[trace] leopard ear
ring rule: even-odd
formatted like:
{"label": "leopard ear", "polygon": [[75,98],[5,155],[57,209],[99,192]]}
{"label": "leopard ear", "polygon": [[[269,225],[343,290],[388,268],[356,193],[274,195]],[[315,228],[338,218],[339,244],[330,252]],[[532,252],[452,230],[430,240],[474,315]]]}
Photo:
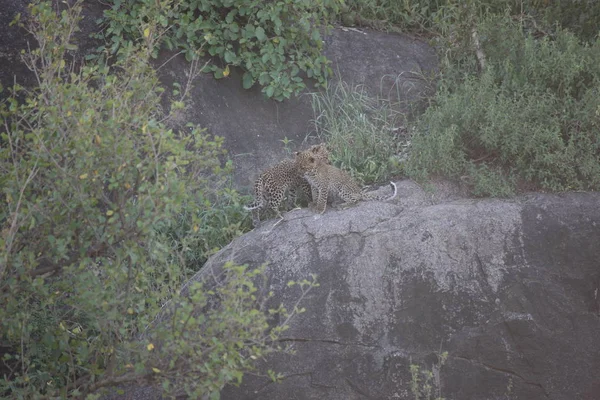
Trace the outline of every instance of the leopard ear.
{"label": "leopard ear", "polygon": [[300,155],[300,153],[301,152],[297,151],[294,153],[296,156]]}
{"label": "leopard ear", "polygon": [[328,152],[329,150],[329,148],[328,148],[326,143],[324,142],[322,143],[320,143],[317,147],[320,151],[324,151]]}

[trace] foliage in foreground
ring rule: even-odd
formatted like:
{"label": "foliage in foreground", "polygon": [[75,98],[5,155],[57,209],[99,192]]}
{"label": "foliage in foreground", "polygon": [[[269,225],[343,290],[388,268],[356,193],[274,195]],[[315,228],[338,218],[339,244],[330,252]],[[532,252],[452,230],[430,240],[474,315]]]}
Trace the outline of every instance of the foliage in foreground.
{"label": "foliage in foreground", "polygon": [[557,191],[570,190],[600,190],[600,39],[591,45],[581,44],[577,37],[566,31],[558,30],[554,38],[537,39],[522,32],[519,24],[507,18],[493,17],[478,26],[482,50],[486,57],[486,66],[480,76],[471,74],[462,82],[443,80],[434,103],[419,120],[407,168],[408,175],[419,180],[431,175],[441,175],[464,180],[471,184],[474,194],[502,196],[512,194],[520,183],[532,188]]}
{"label": "foliage in foreground", "polygon": [[[24,57],[40,84],[32,91],[16,87],[8,100],[0,104],[3,125],[0,133],[0,333],[1,364],[0,395],[15,398],[85,397],[105,388],[130,382],[156,382],[169,394],[209,395],[218,399],[219,389],[229,382],[238,382],[245,371],[252,370],[254,360],[280,348],[273,342],[286,323],[267,329],[267,318],[274,314],[286,322],[299,308],[265,310],[265,298],[258,295],[255,282],[262,274],[262,269],[251,271],[236,265],[225,265],[217,282],[190,285],[184,297],[178,290],[208,253],[242,230],[238,217],[241,209],[238,194],[226,187],[231,165],[220,162],[222,140],[210,137],[194,126],[183,135],[164,126],[171,114],[160,114],[162,90],[147,57],[156,44],[148,36],[145,46],[123,46],[119,59],[111,66],[88,64],[75,69],[68,60],[81,9],[81,1],[57,15],[49,2],[34,2],[30,9],[33,35],[40,47]],[[302,281],[300,299],[315,282]],[[176,100],[170,112],[184,107],[183,99]],[[146,333],[159,314],[163,316],[160,324]]]}
{"label": "foliage in foreground", "polygon": [[[245,70],[242,79],[244,88],[249,89],[256,81],[268,97],[281,100],[299,92],[305,87],[302,74],[322,85],[331,72],[328,60],[322,55],[323,43],[320,32],[327,24],[331,16],[337,12],[340,0],[303,1],[289,0],[266,2],[259,0],[168,0],[158,2],[154,0],[110,0],[111,8],[104,13],[106,24],[103,34],[109,42],[107,49],[113,53],[143,36],[156,38],[156,46],[153,50],[153,55],[157,54],[159,46],[164,43],[169,49],[181,49],[189,61],[201,54],[217,57],[222,61],[222,66],[210,65],[216,79],[230,75],[230,67],[236,66]],[[158,21],[158,25],[147,27],[148,21]]]}

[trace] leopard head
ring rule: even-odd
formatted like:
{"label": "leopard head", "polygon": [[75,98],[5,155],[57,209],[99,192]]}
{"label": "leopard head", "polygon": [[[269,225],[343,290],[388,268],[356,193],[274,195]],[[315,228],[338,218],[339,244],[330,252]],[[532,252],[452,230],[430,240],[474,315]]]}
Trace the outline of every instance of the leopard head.
{"label": "leopard head", "polygon": [[321,163],[329,164],[329,157],[330,153],[325,144],[321,142],[321,144],[311,146],[309,149],[299,152],[295,152],[295,159],[297,164],[302,171],[306,171],[311,170],[315,168]]}

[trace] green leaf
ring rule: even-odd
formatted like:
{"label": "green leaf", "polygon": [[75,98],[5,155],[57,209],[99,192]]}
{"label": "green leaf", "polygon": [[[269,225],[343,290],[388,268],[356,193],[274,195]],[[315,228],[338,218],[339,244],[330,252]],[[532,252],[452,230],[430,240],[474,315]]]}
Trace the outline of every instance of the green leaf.
{"label": "green leaf", "polygon": [[236,54],[231,51],[227,50],[229,51],[225,51],[224,55],[224,59],[226,63],[230,64],[234,63],[236,59]]}
{"label": "green leaf", "polygon": [[250,89],[252,86],[254,82],[254,80],[250,72],[245,72],[243,76],[243,88],[246,89]]}
{"label": "green leaf", "polygon": [[231,24],[233,22],[235,15],[236,17],[237,11],[237,10],[233,9],[235,10],[230,11],[227,15],[225,19],[225,20],[227,24]]}
{"label": "green leaf", "polygon": [[321,41],[321,37],[319,32],[316,28],[315,30],[313,30],[311,35],[311,39],[316,42]]}
{"label": "green leaf", "polygon": [[261,42],[266,40],[266,37],[265,32],[263,28],[259,26],[259,27],[256,28],[255,33],[256,38]]}
{"label": "green leaf", "polygon": [[275,89],[274,86],[268,86],[265,91],[266,95],[270,98],[273,97],[274,89]]}

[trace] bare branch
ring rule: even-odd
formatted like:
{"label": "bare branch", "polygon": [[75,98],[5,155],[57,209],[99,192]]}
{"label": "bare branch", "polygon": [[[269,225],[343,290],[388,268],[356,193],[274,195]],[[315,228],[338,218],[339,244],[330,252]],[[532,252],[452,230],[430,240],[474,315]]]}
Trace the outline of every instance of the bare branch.
{"label": "bare branch", "polygon": [[4,261],[0,266],[0,278],[3,277],[7,267],[9,258],[16,234],[18,227],[18,223],[19,211],[23,200],[23,196],[26,188],[33,178],[34,178],[38,171],[37,165],[39,160],[39,156],[25,182],[22,186],[20,191],[19,198],[16,204],[15,210],[13,212],[11,226],[8,233],[6,246],[5,253],[5,257]]}
{"label": "bare branch", "polygon": [[485,69],[486,62],[485,58],[485,54],[484,54],[480,43],[478,34],[475,28],[473,28],[472,31],[472,35],[473,43],[475,48],[476,54],[478,60],[482,71]]}

